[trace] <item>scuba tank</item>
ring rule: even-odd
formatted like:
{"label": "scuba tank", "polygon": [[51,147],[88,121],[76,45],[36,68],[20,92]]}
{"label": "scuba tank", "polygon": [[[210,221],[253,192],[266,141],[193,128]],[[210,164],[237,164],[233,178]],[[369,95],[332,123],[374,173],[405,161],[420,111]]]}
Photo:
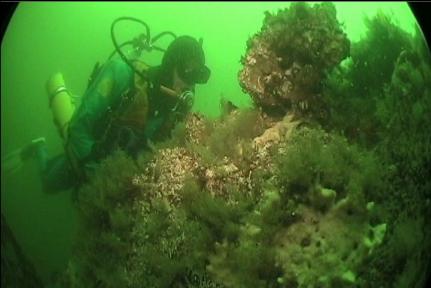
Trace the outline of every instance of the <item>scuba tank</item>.
{"label": "scuba tank", "polygon": [[70,121],[75,110],[75,102],[72,96],[66,87],[64,79],[62,73],[54,73],[48,80],[46,84],[46,88],[49,99],[49,106],[52,112],[53,118],[54,123],[57,128],[60,135],[66,142],[67,138],[67,131],[68,125]]}
{"label": "scuba tank", "polygon": [[[132,59],[137,59],[145,49],[147,51],[156,50],[162,52],[166,51],[165,50],[153,44],[160,38],[167,35],[176,38],[175,34],[169,31],[165,31],[151,38],[149,26],[144,22],[136,18],[130,17],[121,17],[114,20],[111,26],[111,37],[115,48],[108,58],[109,61],[116,53],[139,75],[145,79],[147,78],[145,74],[137,70],[131,62]],[[67,90],[62,73],[54,73],[48,80],[46,84],[46,89],[49,100],[49,106],[52,112],[54,124],[63,140],[66,141],[68,133],[67,132],[68,125],[76,108],[76,104],[71,93]],[[145,32],[133,39],[120,44],[117,43],[114,31],[115,25],[121,21],[130,21],[138,23],[145,27]],[[94,67],[87,84],[87,90],[95,80],[103,68],[103,66],[97,62]],[[121,50],[121,48],[131,45],[133,50],[125,55]]]}
{"label": "scuba tank", "polygon": [[49,106],[52,112],[54,123],[63,141],[66,156],[76,177],[79,179],[85,179],[85,173],[79,168],[79,164],[70,149],[70,145],[68,145],[68,127],[76,108],[76,103],[74,98],[66,87],[62,73],[54,73],[48,80],[46,84],[46,89],[49,101]]}

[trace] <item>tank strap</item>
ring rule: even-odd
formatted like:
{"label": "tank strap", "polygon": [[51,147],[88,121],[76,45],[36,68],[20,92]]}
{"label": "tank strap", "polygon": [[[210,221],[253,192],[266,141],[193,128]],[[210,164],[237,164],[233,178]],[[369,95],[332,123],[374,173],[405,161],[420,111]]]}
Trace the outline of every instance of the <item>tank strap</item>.
{"label": "tank strap", "polygon": [[84,182],[87,178],[85,171],[82,166],[71,146],[67,140],[64,146],[64,148],[65,154],[71,167],[72,171],[74,174],[78,179],[80,183]]}
{"label": "tank strap", "polygon": [[53,99],[55,98],[55,96],[62,92],[65,92],[69,94],[69,93],[68,89],[64,86],[60,86],[60,87],[56,89],[57,90],[53,92],[55,93],[50,94],[49,97],[49,108],[51,108]]}
{"label": "tank strap", "polygon": [[87,87],[87,89],[92,85],[94,81],[100,73],[100,70],[101,72],[103,66],[101,66],[99,62],[96,62],[93,68],[93,70],[88,80]]}

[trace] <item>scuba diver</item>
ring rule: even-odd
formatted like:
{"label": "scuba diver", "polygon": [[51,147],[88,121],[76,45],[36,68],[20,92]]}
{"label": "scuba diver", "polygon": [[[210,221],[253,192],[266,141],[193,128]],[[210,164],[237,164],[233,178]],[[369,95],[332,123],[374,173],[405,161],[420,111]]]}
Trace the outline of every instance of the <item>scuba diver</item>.
{"label": "scuba diver", "polygon": [[[37,138],[16,153],[20,158],[21,162],[36,157],[41,173],[44,190],[49,193],[80,186],[89,176],[97,163],[119,148],[135,158],[139,152],[145,149],[153,150],[153,143],[167,139],[174,125],[185,118],[193,103],[195,84],[206,84],[210,75],[210,70],[205,64],[205,57],[201,42],[189,36],[176,37],[172,32],[163,32],[149,40],[149,30],[147,24],[146,43],[135,39],[135,45],[139,44],[146,49],[163,35],[171,35],[175,38],[164,52],[161,64],[151,68],[139,59],[130,60],[122,53],[114,37],[113,41],[120,58],[109,59],[100,69],[96,65],[80,105],[75,109],[73,97],[66,87],[62,75],[58,73],[52,76],[47,83],[50,107],[53,112],[54,122],[63,140],[65,153],[50,159],[48,157],[44,138]],[[113,24],[111,31],[113,36]]]}

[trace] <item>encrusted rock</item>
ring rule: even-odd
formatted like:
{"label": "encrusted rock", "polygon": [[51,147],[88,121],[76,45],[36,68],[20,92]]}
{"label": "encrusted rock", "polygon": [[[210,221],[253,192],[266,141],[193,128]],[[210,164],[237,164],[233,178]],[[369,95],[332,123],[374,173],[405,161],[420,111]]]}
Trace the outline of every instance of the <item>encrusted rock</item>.
{"label": "encrusted rock", "polygon": [[289,109],[301,112],[317,111],[320,107],[320,83],[324,77],[326,71],[334,67],[349,55],[350,43],[336,18],[335,6],[331,3],[316,4],[312,7],[304,3],[293,3],[290,8],[280,10],[275,14],[267,13],[261,31],[249,39],[246,54],[242,59],[243,68],[239,75],[240,84],[245,91],[251,95],[256,105],[263,108],[265,112],[277,115],[284,115]]}

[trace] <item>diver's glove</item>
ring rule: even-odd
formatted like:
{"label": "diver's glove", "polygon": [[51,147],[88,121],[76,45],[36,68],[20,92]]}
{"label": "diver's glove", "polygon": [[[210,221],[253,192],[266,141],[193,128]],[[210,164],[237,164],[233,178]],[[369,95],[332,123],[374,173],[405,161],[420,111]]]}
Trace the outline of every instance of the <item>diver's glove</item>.
{"label": "diver's glove", "polygon": [[186,91],[184,91],[180,96],[180,101],[181,101],[186,104],[187,107],[191,108],[192,104],[193,106],[194,97],[194,93],[192,91],[188,90]]}
{"label": "diver's glove", "polygon": [[194,94],[192,91],[188,90],[187,90],[180,94],[179,99],[179,100],[175,106],[172,110],[172,111],[176,111],[181,107],[185,107],[187,111],[188,110],[193,106],[194,98]]}

